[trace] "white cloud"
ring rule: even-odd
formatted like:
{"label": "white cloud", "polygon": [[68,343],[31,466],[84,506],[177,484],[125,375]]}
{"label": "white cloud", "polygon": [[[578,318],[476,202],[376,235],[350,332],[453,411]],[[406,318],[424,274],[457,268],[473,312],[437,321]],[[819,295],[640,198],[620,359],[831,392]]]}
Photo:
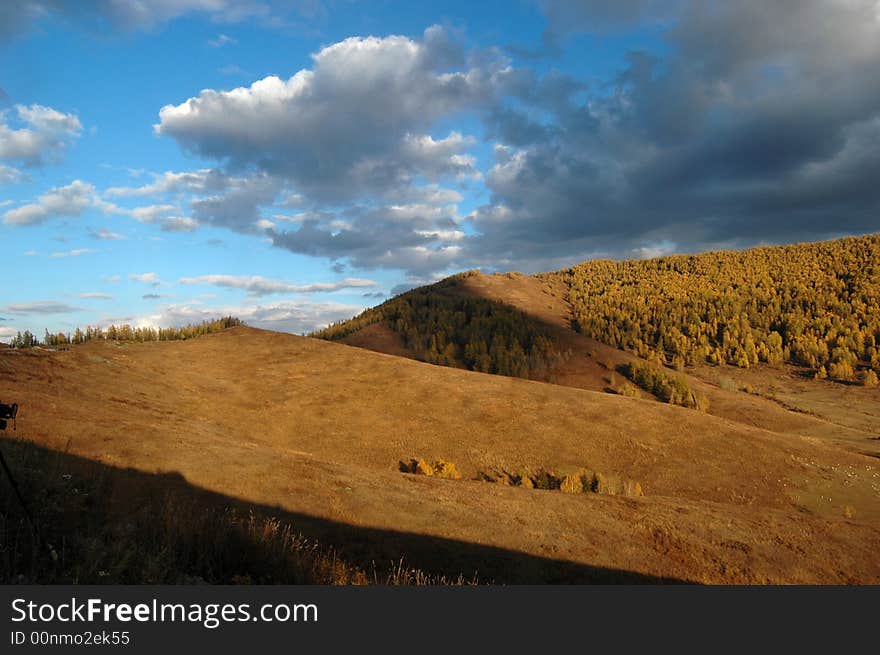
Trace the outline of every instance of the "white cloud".
{"label": "white cloud", "polygon": [[209,307],[190,304],[170,305],[161,309],[158,313],[139,318],[133,318],[127,321],[135,325],[166,326],[183,325],[228,315],[236,316],[252,327],[294,333],[308,333],[325,327],[332,323],[352,317],[364,310],[365,306],[351,305],[329,302],[291,301],[251,305],[226,305]]}
{"label": "white cloud", "polygon": [[13,185],[25,181],[25,176],[18,169],[0,164],[0,185]]}
{"label": "white cloud", "polygon": [[97,197],[93,186],[76,179],[71,185],[54,188],[38,198],[36,202],[9,210],[4,215],[3,223],[14,225],[32,225],[41,223],[51,218],[61,216],[78,216],[89,207],[94,205]]}
{"label": "white cloud", "polygon": [[219,190],[222,186],[222,174],[211,169],[200,169],[195,171],[185,172],[178,172],[168,171],[161,174],[153,174],[154,181],[150,184],[143,185],[138,187],[111,187],[104,192],[109,197],[121,197],[144,196],[168,193],[185,192],[192,192],[203,193],[213,190]]}
{"label": "white cloud", "polygon": [[94,238],[104,240],[122,240],[126,238],[123,235],[113,232],[105,228],[100,229],[91,231],[91,234]]}
{"label": "white cloud", "polygon": [[330,292],[348,288],[362,288],[376,286],[376,282],[367,279],[353,278],[347,278],[338,282],[320,282],[303,285],[296,285],[259,276],[204,275],[193,277],[181,278],[178,282],[185,285],[209,285],[246,290],[250,296],[261,296],[280,293],[307,293]]}
{"label": "white cloud", "polygon": [[184,149],[240,167],[253,166],[293,183],[299,192],[311,198],[335,199],[408,187],[416,176],[460,175],[475,176],[473,161],[461,151],[473,142],[457,133],[437,141],[424,134],[439,119],[489,102],[508,71],[500,62],[467,68],[463,64],[465,55],[440,26],[428,28],[420,41],[401,36],[349,38],[324,48],[313,55],[313,68],[301,70],[287,80],[271,76],[229,91],[207,90],[181,104],[162,107],[155,132],[175,139]]}
{"label": "white cloud", "polygon": [[146,273],[136,274],[129,274],[129,279],[153,286],[159,286],[163,283],[156,272],[147,272]]}
{"label": "white cloud", "polygon": [[69,251],[63,252],[56,252],[51,254],[51,257],[55,258],[59,258],[74,257],[95,252],[94,250],[86,248],[80,249],[74,249]]}
{"label": "white cloud", "polygon": [[236,39],[225,34],[221,33],[215,39],[207,41],[209,45],[215,48],[220,48],[227,45],[235,45],[239,42]]}
{"label": "white cloud", "polygon": [[97,299],[112,300],[113,296],[112,295],[100,292],[87,292],[78,294],[78,298],[89,299]]}
{"label": "white cloud", "polygon": [[17,129],[10,127],[8,121],[9,111],[0,112],[0,159],[4,159],[19,162],[27,166],[35,166],[58,161],[70,142],[81,134],[82,126],[78,118],[72,114],[67,114],[48,107],[34,104],[29,106],[15,105],[14,110],[21,127]]}
{"label": "white cloud", "polygon": [[144,223],[152,223],[157,221],[160,217],[176,210],[178,208],[173,205],[165,204],[155,204],[136,208],[128,211],[129,215],[133,217],[136,221]]}
{"label": "white cloud", "polygon": [[184,217],[160,218],[169,213],[180,210],[178,206],[169,204],[156,204],[132,210],[122,210],[141,222],[149,223],[158,222],[165,231],[191,231],[203,224],[211,224],[243,232],[252,232],[262,216],[260,207],[273,202],[282,187],[281,180],[265,174],[255,174],[247,176],[233,176],[217,169],[202,169],[188,172],[169,172],[154,174],[152,183],[136,187],[111,187],[104,193],[109,197],[130,197],[170,195],[180,201],[187,198],[193,216]]}
{"label": "white cloud", "polygon": [[670,241],[663,241],[658,243],[643,246],[631,249],[632,254],[641,259],[648,259],[660,257],[671,254],[675,251],[676,245]]}

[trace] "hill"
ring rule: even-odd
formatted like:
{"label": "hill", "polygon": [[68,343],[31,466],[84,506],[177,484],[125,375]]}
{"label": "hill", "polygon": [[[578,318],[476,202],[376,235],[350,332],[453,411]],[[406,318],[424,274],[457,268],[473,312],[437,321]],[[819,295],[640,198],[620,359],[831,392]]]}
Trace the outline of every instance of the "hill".
{"label": "hill", "polygon": [[[639,396],[691,406],[723,418],[781,433],[818,437],[857,452],[880,455],[880,393],[872,383],[877,354],[880,289],[880,237],[876,235],[828,242],[623,262],[593,261],[563,271],[530,276],[513,273],[489,275],[471,272],[402,295],[354,319],[316,335],[371,349],[426,360],[417,350],[407,349],[394,323],[384,318],[387,306],[412,303],[415,296],[465,297],[520,313],[517,319],[550,340],[548,349],[559,354],[539,378],[578,388]],[[853,375],[840,375],[850,365]]]}
{"label": "hill", "polygon": [[[90,341],[58,352],[7,349],[0,352],[0,399],[21,403],[16,438],[111,471],[126,471],[152,479],[161,490],[170,479],[203,495],[206,503],[231,503],[279,517],[360,567],[400,560],[429,574],[507,582],[682,581],[713,583],[880,583],[880,506],[877,502],[880,476],[876,460],[809,437],[781,433],[681,407],[566,386],[437,366],[321,340],[236,327],[190,340],[155,342]],[[417,459],[452,462],[461,479],[403,473],[402,464]],[[582,480],[593,481],[583,493],[539,489]],[[544,281],[515,277],[511,280],[528,290]],[[560,298],[547,294],[546,311],[552,313]],[[68,474],[63,458],[54,473]]]}

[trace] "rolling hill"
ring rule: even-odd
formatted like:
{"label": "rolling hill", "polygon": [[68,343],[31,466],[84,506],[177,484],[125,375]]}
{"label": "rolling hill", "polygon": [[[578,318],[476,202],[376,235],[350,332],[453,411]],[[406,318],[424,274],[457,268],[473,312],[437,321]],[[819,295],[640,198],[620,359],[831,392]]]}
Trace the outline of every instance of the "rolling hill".
{"label": "rolling hill", "polygon": [[[418,339],[409,339],[398,318],[431,301],[452,308],[463,299],[489,307],[482,313],[504,315],[506,324],[515,319],[503,312],[516,309],[526,332],[542,335],[547,365],[514,373],[577,388],[668,400],[667,396],[626,380],[632,366],[654,369],[704,399],[700,407],[712,415],[777,432],[817,437],[860,453],[880,456],[880,393],[869,377],[877,367],[880,306],[880,235],[827,242],[622,262],[594,261],[562,271],[531,276],[514,273],[484,275],[474,270],[404,294],[349,320],[314,335],[378,351],[474,370],[471,359],[452,354],[441,361],[429,354]],[[452,324],[445,330],[460,356],[465,341]],[[487,325],[477,337],[491,344],[495,331]],[[521,338],[518,351],[530,355],[530,341]],[[853,369],[843,380],[828,373]]]}
{"label": "rolling hill", "polygon": [[[546,279],[470,275],[455,290],[524,309],[569,354],[557,368],[557,384],[434,365],[353,346],[238,326],[194,339],[144,343],[101,340],[74,345],[65,350],[9,349],[0,350],[0,399],[22,405],[15,438],[110,471],[123,471],[155,481],[150,488],[185,487],[211,504],[231,503],[292,522],[294,528],[363,568],[400,560],[429,574],[505,582],[880,583],[880,469],[876,458],[838,446],[855,440],[873,419],[857,425],[785,409],[780,401],[738,391],[725,391],[703,376],[689,378],[713,392],[709,413],[600,391],[616,362],[634,357],[569,330],[566,301]],[[498,473],[524,471],[562,476],[590,470],[601,480],[636,480],[644,495],[627,494],[603,482],[593,494],[515,486]],[[401,473],[403,463],[420,458],[453,462],[462,479]],[[740,396],[754,403],[745,412],[736,408]],[[381,320],[344,337],[357,339]],[[371,345],[391,342],[385,330]],[[51,475],[66,475],[64,459]]]}

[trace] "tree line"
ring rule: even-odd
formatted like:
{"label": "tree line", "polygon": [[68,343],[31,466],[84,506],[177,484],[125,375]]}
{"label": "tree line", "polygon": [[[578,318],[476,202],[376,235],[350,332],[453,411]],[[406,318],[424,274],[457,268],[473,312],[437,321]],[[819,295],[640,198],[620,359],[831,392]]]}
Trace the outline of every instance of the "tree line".
{"label": "tree line", "polygon": [[100,340],[140,342],[184,340],[216,332],[244,324],[239,318],[228,316],[217,319],[176,327],[157,328],[149,327],[134,327],[128,324],[118,325],[111,325],[105,328],[94,326],[87,326],[85,330],[78,328],[71,333],[60,332],[52,333],[46,330],[42,341],[29,331],[19,332],[9,343],[14,348],[24,348],[38,346],[55,347]]}
{"label": "tree line", "polygon": [[633,353],[653,363],[678,368],[705,363],[732,365],[745,368],[761,363],[774,364],[785,362],[813,369],[816,376],[875,385],[880,368],[880,234],[825,242],[661,257],[656,259],[623,261],[594,260],[543,277],[563,281],[574,313],[573,328],[592,338]]}

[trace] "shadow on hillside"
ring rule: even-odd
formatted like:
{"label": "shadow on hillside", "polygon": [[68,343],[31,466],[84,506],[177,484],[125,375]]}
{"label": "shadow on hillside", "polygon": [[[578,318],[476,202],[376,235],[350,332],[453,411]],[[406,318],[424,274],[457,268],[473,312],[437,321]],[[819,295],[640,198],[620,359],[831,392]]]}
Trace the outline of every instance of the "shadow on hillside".
{"label": "shadow on hillside", "polygon": [[214,583],[390,583],[477,581],[507,584],[574,583],[649,584],[684,582],[626,571],[543,558],[499,548],[425,535],[356,526],[252,503],[192,486],[178,473],[151,474],[132,469],[122,469],[22,441],[2,438],[0,446],[11,466],[36,524],[38,536],[34,536],[5,476],[0,483],[0,583],[116,583],[123,584],[201,582]]}

